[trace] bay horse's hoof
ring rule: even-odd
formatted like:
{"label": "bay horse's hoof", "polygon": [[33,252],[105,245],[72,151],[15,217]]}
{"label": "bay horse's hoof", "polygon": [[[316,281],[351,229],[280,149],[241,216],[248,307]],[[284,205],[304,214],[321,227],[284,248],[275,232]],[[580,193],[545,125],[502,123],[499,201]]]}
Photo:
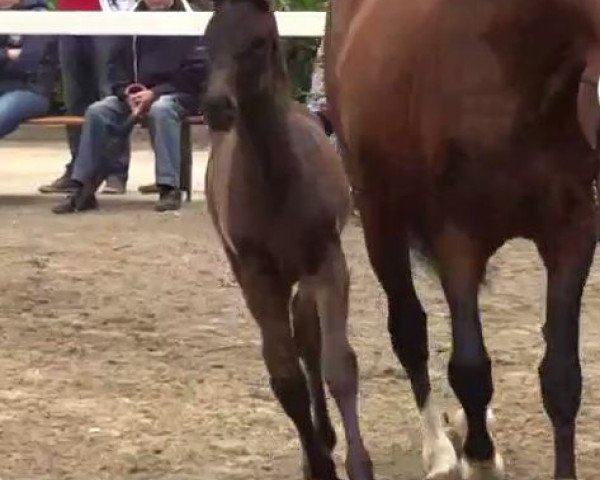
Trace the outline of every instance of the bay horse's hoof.
{"label": "bay horse's hoof", "polygon": [[[463,455],[463,444],[466,438],[467,432],[467,423],[466,416],[463,410],[459,408],[454,417],[452,423],[451,435],[450,436],[458,454],[461,458],[460,463],[460,478],[463,480],[501,480],[506,478],[504,463],[500,454],[497,452],[492,460],[482,462],[470,460]],[[489,434],[494,439],[495,419],[492,409],[488,407],[486,421]]]}
{"label": "bay horse's hoof", "polygon": [[424,445],[423,454],[423,462],[426,473],[425,480],[460,480],[460,472],[458,460],[453,444],[446,436],[442,436],[430,445]]}
{"label": "bay horse's hoof", "polygon": [[461,460],[461,474],[462,480],[504,480],[506,476],[504,467],[504,463],[501,456],[496,453],[494,459],[489,461],[481,462],[470,461],[464,457]]}
{"label": "bay horse's hoof", "polygon": [[432,471],[424,478],[427,480],[461,480],[460,470],[458,463],[456,467],[449,470],[436,471]]}

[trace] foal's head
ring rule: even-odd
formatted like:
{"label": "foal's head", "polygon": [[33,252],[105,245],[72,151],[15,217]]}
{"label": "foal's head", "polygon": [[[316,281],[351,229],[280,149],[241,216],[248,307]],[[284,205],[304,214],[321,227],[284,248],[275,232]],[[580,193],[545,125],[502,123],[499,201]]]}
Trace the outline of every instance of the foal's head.
{"label": "foal's head", "polygon": [[211,67],[211,71],[205,103],[205,116],[211,128],[215,130],[228,130],[233,126],[241,108],[263,102],[270,96],[277,96],[285,92],[287,81],[276,22],[270,0],[216,0],[214,13],[206,29],[205,36]]}

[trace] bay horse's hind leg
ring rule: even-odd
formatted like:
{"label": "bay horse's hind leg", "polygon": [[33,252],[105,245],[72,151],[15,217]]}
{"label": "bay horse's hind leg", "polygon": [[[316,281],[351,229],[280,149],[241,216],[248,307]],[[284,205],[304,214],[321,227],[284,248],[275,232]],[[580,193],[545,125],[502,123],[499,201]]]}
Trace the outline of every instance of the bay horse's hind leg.
{"label": "bay horse's hind leg", "polygon": [[464,480],[495,479],[504,478],[504,468],[501,456],[497,453],[489,430],[488,419],[488,409],[493,393],[491,362],[485,346],[479,312],[478,299],[479,286],[483,276],[488,257],[482,250],[481,246],[473,241],[469,236],[449,223],[435,242],[435,247],[443,289],[450,309],[452,329],[452,351],[448,369],[450,384],[463,408],[466,419],[466,436],[463,447],[463,456],[461,460],[461,475]]}
{"label": "bay horse's hind leg", "polygon": [[305,376],[300,366],[297,349],[292,335],[289,311],[291,288],[275,271],[271,266],[264,267],[271,262],[257,261],[246,261],[238,265],[240,283],[249,309],[259,325],[263,343],[263,355],[270,377],[271,388],[286,413],[296,426],[305,455],[309,463],[313,480],[338,480],[330,453],[323,445],[314,428],[311,416],[310,396]]}
{"label": "bay horse's hind leg", "polygon": [[547,240],[550,246],[538,241],[538,247],[547,269],[547,293],[546,320],[543,330],[546,348],[539,370],[544,407],[552,423],[554,434],[555,456],[555,479],[576,479],[575,440],[575,421],[580,406],[582,385],[581,369],[579,357],[579,329],[581,300],[583,289],[587,279],[595,248],[595,235],[590,221],[585,228],[574,223],[562,231],[554,232],[553,238]]}
{"label": "bay horse's hind leg", "polygon": [[348,340],[347,327],[349,284],[349,275],[346,262],[339,239],[334,239],[326,247],[323,259],[317,273],[311,281],[316,299],[322,338],[322,361],[324,378],[335,401],[342,417],[347,445],[346,467],[350,480],[373,480],[373,475],[371,459],[364,445],[359,425],[357,402],[358,398],[358,369],[356,356]]}
{"label": "bay horse's hind leg", "polygon": [[401,219],[398,213],[369,198],[363,198],[360,203],[362,220],[367,248],[372,266],[386,294],[388,303],[388,327],[394,352],[409,377],[416,402],[421,414],[423,447],[422,451],[423,463],[427,480],[443,480],[456,478],[458,471],[458,461],[454,448],[445,431],[440,413],[431,393],[431,388],[428,370],[428,357],[427,318],[415,290],[412,278],[409,247],[406,235],[401,226]]}
{"label": "bay horse's hind leg", "polygon": [[[301,283],[292,301],[292,313],[294,332],[294,338],[304,364],[312,402],[315,427],[317,434],[330,452],[334,449],[336,442],[336,435],[329,416],[321,369],[321,334],[316,303],[313,293],[305,284]],[[310,478],[310,466],[305,458],[304,466],[306,478]]]}

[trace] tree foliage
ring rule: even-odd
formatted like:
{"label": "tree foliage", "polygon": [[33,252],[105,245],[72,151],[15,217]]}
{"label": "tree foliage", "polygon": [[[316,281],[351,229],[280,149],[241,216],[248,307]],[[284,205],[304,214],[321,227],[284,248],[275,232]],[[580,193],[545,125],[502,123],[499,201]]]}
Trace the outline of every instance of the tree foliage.
{"label": "tree foliage", "polygon": [[[286,55],[286,59],[294,96],[298,101],[304,101],[310,88],[311,76],[314,58],[319,45],[320,39],[297,38],[291,39],[284,39],[283,42]],[[282,11],[324,11],[327,5],[327,0],[276,0],[276,9]]]}

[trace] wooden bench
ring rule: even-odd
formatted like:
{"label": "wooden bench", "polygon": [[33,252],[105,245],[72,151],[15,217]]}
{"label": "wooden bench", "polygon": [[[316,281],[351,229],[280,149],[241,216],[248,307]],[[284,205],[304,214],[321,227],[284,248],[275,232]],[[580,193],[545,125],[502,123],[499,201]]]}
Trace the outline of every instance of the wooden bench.
{"label": "wooden bench", "polygon": [[[204,125],[204,121],[201,115],[187,117],[182,124],[181,137],[181,147],[180,186],[181,190],[185,192],[187,202],[191,201],[192,193],[192,173],[193,161],[191,137],[191,125]],[[85,117],[77,116],[46,116],[28,120],[25,124],[43,126],[82,126]]]}

